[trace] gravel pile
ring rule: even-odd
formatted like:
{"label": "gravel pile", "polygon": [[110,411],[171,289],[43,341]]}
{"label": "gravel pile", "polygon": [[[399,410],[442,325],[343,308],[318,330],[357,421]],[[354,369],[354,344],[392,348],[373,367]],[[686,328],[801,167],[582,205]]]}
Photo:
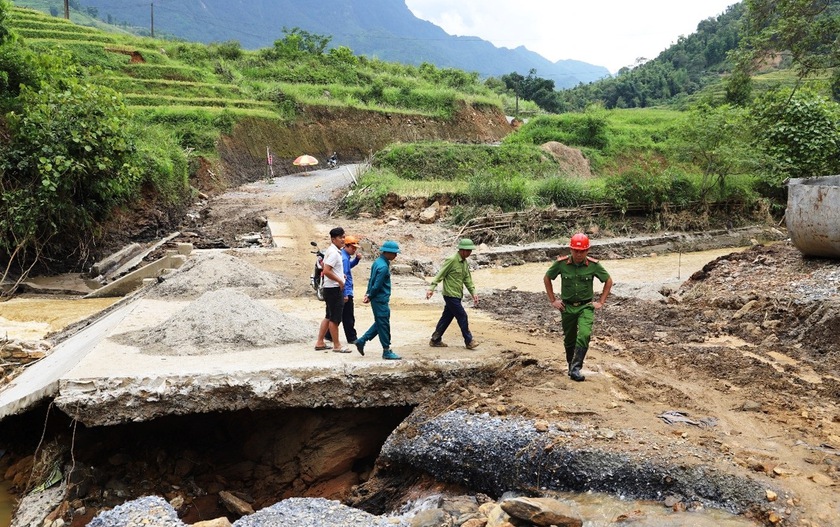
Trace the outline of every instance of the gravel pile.
{"label": "gravel pile", "polygon": [[188,298],[195,298],[206,292],[227,288],[237,289],[255,298],[276,297],[290,288],[290,283],[283,277],[257,268],[246,261],[220,252],[199,253],[192,257],[177,271],[165,277],[163,282],[150,290],[147,296],[151,298],[167,298],[171,297]]}
{"label": "gravel pile", "polygon": [[[318,498],[290,498],[233,522],[233,527],[408,527],[408,523],[400,519],[376,516],[343,505],[339,502]],[[86,527],[186,527],[185,523],[178,519],[177,512],[162,497],[144,497],[122,504],[109,511],[101,513],[88,523]]]}
{"label": "gravel pile", "polygon": [[120,505],[111,510],[99,514],[88,523],[86,527],[182,527],[186,525],[179,519],[176,511],[165,499],[155,496],[147,496]]}
{"label": "gravel pile", "polygon": [[289,498],[234,522],[233,527],[348,527],[352,526],[365,527],[406,527],[410,524],[406,521],[394,518],[375,516],[360,510],[345,506],[339,502],[320,498]]}
{"label": "gravel pile", "polygon": [[140,345],[145,353],[160,355],[201,355],[221,353],[232,350],[259,348],[306,341],[316,330],[302,320],[275,310],[234,289],[222,289],[205,293],[185,308],[151,330],[139,330],[121,335],[114,340],[130,345]]}

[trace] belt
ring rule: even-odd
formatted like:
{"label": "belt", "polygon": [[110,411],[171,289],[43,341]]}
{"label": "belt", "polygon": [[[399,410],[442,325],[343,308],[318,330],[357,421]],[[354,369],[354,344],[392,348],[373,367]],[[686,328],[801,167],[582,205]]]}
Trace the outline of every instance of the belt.
{"label": "belt", "polygon": [[573,307],[577,307],[588,304],[592,302],[592,298],[588,300],[577,302],[566,302],[564,303]]}

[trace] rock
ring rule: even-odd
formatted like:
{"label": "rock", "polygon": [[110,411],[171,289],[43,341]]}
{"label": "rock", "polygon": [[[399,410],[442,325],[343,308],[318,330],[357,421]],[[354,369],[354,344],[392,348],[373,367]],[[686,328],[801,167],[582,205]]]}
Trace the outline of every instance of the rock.
{"label": "rock", "polygon": [[220,517],[212,520],[200,521],[192,524],[192,527],[231,527],[232,524],[230,522],[226,517]]}
{"label": "rock", "polygon": [[254,514],[254,511],[251,505],[227,491],[221,491],[219,494],[221,500],[226,509],[231,512],[240,516],[244,516]]}
{"label": "rock", "polygon": [[436,508],[421,511],[413,517],[410,523],[410,527],[449,527],[452,525],[451,518],[446,512],[441,509]]}
{"label": "rock", "polygon": [[510,525],[509,521],[510,517],[498,504],[494,504],[490,509],[487,515],[487,522],[486,527],[501,527],[504,525]]}
{"label": "rock", "polygon": [[758,303],[755,299],[748,302],[735,313],[733,314],[732,319],[737,320],[741,318],[755,308]]}
{"label": "rock", "polygon": [[505,500],[500,503],[501,508],[512,517],[528,521],[539,526],[546,526],[554,525],[558,527],[582,527],[583,523],[582,519],[573,511],[571,507],[557,500],[550,498],[538,498],[518,497]]}
{"label": "rock", "polygon": [[760,403],[753,401],[744,401],[738,409],[742,411],[749,412],[758,412],[762,411],[762,406]]}
{"label": "rock", "polygon": [[773,491],[768,489],[767,491],[766,489],[766,497],[769,502],[774,502],[776,501],[778,496],[776,492]]}
{"label": "rock", "polygon": [[682,501],[678,496],[670,495],[666,497],[664,501],[664,505],[668,508],[673,508]]}
{"label": "rock", "polygon": [[418,217],[418,221],[422,224],[429,224],[433,223],[438,218],[440,210],[440,205],[438,201],[435,201],[434,203],[425,209],[420,213]]}

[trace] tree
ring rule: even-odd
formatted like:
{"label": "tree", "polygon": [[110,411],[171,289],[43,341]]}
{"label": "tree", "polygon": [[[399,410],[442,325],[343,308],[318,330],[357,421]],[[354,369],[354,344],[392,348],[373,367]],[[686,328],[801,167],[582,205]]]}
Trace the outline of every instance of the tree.
{"label": "tree", "polygon": [[37,262],[48,267],[51,258],[75,253],[80,261],[84,261],[98,221],[106,217],[112,207],[131,196],[136,189],[141,176],[133,158],[135,150],[133,137],[126,126],[130,115],[115,91],[108,88],[81,82],[66,75],[53,85],[45,84],[39,89],[22,85],[20,93],[20,110],[7,114],[10,141],[0,149],[0,260],[9,264],[1,273],[6,275],[13,264],[24,274]]}
{"label": "tree", "polygon": [[6,42],[11,38],[11,34],[10,30],[8,26],[8,17],[10,8],[10,4],[8,0],[0,0],[0,44],[4,44]]}
{"label": "tree", "polygon": [[747,10],[747,37],[743,40],[739,51],[741,62],[747,63],[754,68],[768,56],[781,53],[789,53],[798,71],[798,76],[802,78],[840,66],[840,0],[746,0]]}
{"label": "tree", "polygon": [[275,41],[273,51],[277,58],[291,58],[306,53],[317,55],[323,54],[333,37],[320,35],[306,31],[297,27],[291,28],[283,27],[283,31],[284,37]]}
{"label": "tree", "polygon": [[693,109],[677,129],[675,135],[675,149],[678,157],[699,167],[702,171],[702,180],[700,188],[701,200],[706,201],[713,190],[725,188],[727,176],[742,173],[748,169],[752,155],[749,142],[749,129],[745,109],[727,105],[713,107],[707,104],[702,104]]}
{"label": "tree", "polygon": [[767,93],[754,104],[755,125],[759,148],[764,158],[764,171],[770,185],[780,185],[784,179],[819,176],[840,173],[840,105],[809,90],[800,90],[793,92],[790,88]]}

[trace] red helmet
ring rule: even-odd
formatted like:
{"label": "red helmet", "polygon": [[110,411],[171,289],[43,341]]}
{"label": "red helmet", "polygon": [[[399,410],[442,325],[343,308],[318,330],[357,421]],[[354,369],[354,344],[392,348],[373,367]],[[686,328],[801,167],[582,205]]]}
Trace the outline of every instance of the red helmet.
{"label": "red helmet", "polygon": [[574,250],[586,250],[590,248],[590,240],[585,234],[581,233],[576,233],[571,237],[570,244],[570,248]]}

